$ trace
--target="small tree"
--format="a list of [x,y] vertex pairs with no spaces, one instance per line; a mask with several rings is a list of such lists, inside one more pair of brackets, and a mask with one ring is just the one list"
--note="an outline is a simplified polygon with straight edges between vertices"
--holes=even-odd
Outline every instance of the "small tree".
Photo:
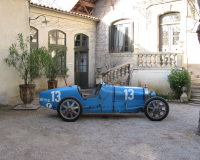
[[184,69],[182,70],[180,70],[177,68],[173,69],[171,69],[171,73],[168,77],[168,81],[170,85],[170,87],[175,94],[175,98],[178,98],[179,99],[182,93],[183,93],[181,89],[182,89],[183,86],[187,85],[190,81],[190,77],[189,72]]
[[49,54],[45,54],[43,57],[45,63],[43,63],[44,69],[45,69],[45,73],[46,77],[50,80],[55,80],[56,77],[60,76],[65,77],[68,70],[68,68],[66,68],[66,61],[62,59],[62,63],[61,61],[61,57],[66,55],[66,47],[61,48],[51,47],[50,46],[49,52],[52,53],[53,51],[54,55]]
[[41,75],[42,73],[41,71],[43,70],[42,63],[42,59],[41,55],[48,53],[46,49],[43,47],[38,49],[32,50],[29,51],[29,44],[30,46],[29,38],[28,38],[24,40],[23,35],[22,33],[19,33],[17,38],[18,42],[19,43],[12,44],[9,48],[9,54],[7,59],[6,57],[4,61],[8,64],[9,67],[12,66],[17,70],[20,74],[21,79],[24,80],[24,84],[27,85],[32,84],[35,77]]

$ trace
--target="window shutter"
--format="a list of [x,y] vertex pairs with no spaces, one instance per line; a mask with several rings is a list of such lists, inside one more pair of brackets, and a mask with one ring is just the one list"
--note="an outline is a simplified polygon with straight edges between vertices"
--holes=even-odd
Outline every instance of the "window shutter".
[[112,53],[113,51],[113,45],[114,47],[113,43],[114,39],[113,40],[114,34],[113,36],[114,32],[114,27],[115,26],[111,25],[109,27],[109,53]]
[[112,43],[111,44],[112,39],[111,34],[111,26],[109,26],[109,53],[111,53]]
[[134,23],[132,21],[131,26],[131,30],[130,28],[131,32],[130,41],[130,46],[131,52],[134,52],[134,44],[133,46],[134,42]]

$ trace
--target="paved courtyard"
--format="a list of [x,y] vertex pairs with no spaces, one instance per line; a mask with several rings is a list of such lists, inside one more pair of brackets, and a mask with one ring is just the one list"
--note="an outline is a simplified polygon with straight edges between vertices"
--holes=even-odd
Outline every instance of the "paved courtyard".
[[148,160],[148,159],[152,160],[156,159],[161,160],[184,160],[189,159],[196,160],[200,160],[200,136],[195,135],[198,124],[198,115],[200,108],[199,106],[192,106],[187,104],[169,103],[170,107],[170,112],[167,118],[160,122],[153,122],[148,120],[143,113],[133,114],[84,114],[78,121],[70,123],[62,121],[58,116],[56,111],[41,106],[37,111],[23,110],[13,110],[13,107],[9,106],[0,106],[0,160],[12,160],[16,159],[23,160],[45,159],[54,160],[61,159],[84,160],[131,160],[135,159]]

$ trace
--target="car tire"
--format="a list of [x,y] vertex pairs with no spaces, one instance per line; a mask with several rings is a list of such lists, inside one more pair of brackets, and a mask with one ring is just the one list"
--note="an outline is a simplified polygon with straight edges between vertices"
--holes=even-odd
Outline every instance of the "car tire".
[[64,120],[64,121],[71,122],[75,121],[80,118],[81,114],[82,116],[83,108],[81,103],[77,98],[73,97],[67,97],[63,99],[59,102],[57,109],[57,112],[60,118]]
[[144,110],[146,117],[152,121],[160,121],[166,118],[169,112],[169,106],[168,104],[163,98],[159,97],[153,97],[146,101],[144,108]]

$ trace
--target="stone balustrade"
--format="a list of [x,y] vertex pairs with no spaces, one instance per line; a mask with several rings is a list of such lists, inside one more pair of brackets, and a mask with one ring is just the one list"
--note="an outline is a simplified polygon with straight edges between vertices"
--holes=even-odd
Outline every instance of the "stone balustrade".
[[181,53],[164,52],[158,52],[154,53],[150,52],[151,53],[138,53],[138,66],[141,67],[153,67],[164,68],[177,67],[181,67],[182,65],[182,57]]
[[125,63],[116,67],[109,69],[106,73],[103,78],[103,81],[106,83],[108,83],[118,79],[121,77],[125,76],[123,75],[128,75],[130,70],[130,65],[131,63],[129,62],[127,63]]

